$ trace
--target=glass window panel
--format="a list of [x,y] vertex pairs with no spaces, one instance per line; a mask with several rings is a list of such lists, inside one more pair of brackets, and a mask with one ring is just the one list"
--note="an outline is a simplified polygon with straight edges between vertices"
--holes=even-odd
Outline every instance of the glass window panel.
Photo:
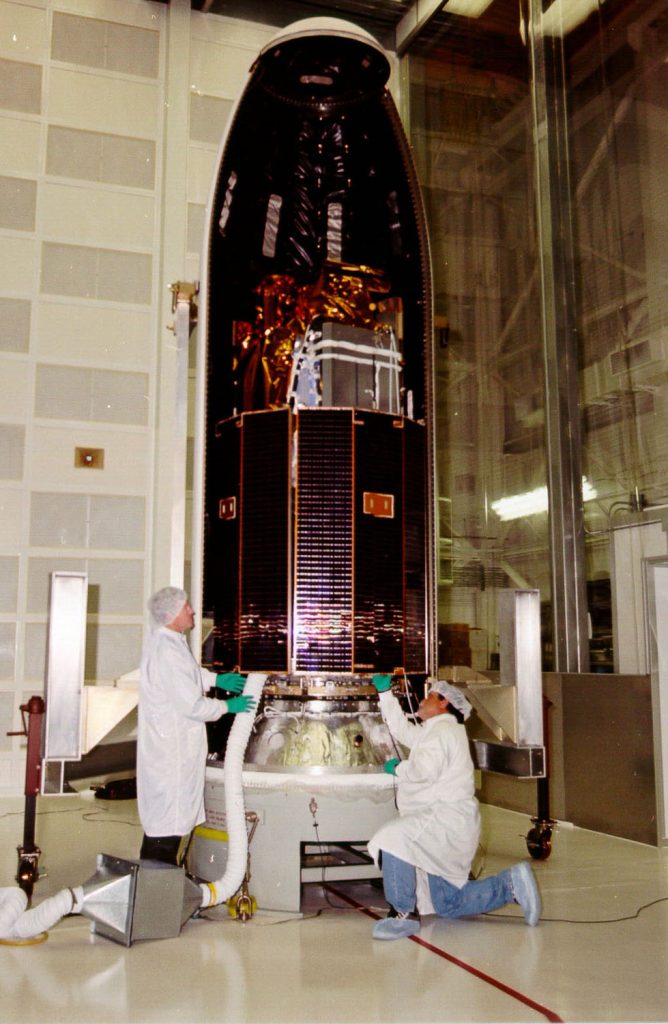
[[[589,610],[592,624],[591,669],[604,672],[634,664],[636,672],[646,670],[646,621],[636,582],[642,578],[643,545],[621,545],[633,553],[622,573],[611,554],[635,527],[662,519],[668,498],[666,455],[668,434],[668,296],[665,284],[668,277],[668,169],[665,158],[668,142],[668,2],[646,5],[642,0],[611,0],[565,35],[571,185],[576,245],[576,269],[579,294],[577,320],[580,349],[580,398],[583,420],[583,471],[597,497],[585,503]],[[613,622],[624,623],[624,652],[613,636]],[[660,531],[660,552],[667,552],[666,533]],[[629,635],[628,622],[636,623]]]
[[485,670],[498,665],[497,593],[501,587],[538,587],[545,602],[550,598],[547,516],[545,508],[511,520],[496,513],[494,503],[545,486],[542,360],[535,226],[531,105],[528,55],[515,28],[511,37],[500,20],[456,17],[441,11],[413,46],[408,61],[410,88],[410,134],[425,201],[430,238],[435,306],[435,369],[437,485],[439,500],[438,580],[439,662]]

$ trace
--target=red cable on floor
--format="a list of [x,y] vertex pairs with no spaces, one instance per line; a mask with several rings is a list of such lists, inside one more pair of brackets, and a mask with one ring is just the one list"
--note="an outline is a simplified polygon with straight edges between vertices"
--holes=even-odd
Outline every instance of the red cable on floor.
[[[487,983],[541,1014],[549,1021],[555,1024],[563,1024],[562,1018],[548,1008],[540,1004],[495,978],[466,963],[416,935],[411,935],[409,939]],[[366,907],[339,890],[334,888],[330,885],[325,885],[327,889],[338,897],[375,920],[379,920],[381,916]]]

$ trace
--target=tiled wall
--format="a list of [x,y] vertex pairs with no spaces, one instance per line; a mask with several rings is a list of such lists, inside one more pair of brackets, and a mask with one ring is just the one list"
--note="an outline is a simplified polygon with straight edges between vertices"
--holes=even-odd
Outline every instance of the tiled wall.
[[[86,570],[89,575],[86,681],[106,683],[139,665],[147,594],[169,581],[169,523],[175,364],[170,283],[198,280],[204,214],[219,144],[229,114],[259,48],[275,33],[273,29],[191,12],[188,0],[174,0],[168,5],[147,0],[0,0],[0,793],[21,793],[25,768],[24,741],[5,734],[20,727],[19,704],[43,689],[49,578],[54,570]],[[103,449],[102,468],[78,467],[74,461],[76,448]],[[185,120],[166,99],[181,89]]]

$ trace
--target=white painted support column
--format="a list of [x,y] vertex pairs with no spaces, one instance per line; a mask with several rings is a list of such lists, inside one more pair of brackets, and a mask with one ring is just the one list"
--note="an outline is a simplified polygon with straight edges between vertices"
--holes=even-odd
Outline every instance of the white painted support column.
[[184,577],[185,540],[188,340],[189,332],[189,302],[175,291],[184,274],[187,244],[187,187],[189,120],[191,8],[188,0],[171,0],[167,13],[163,164],[163,225],[158,288],[163,304],[159,323],[155,471],[151,528],[152,540],[152,571],[151,590],[167,584],[182,586]]

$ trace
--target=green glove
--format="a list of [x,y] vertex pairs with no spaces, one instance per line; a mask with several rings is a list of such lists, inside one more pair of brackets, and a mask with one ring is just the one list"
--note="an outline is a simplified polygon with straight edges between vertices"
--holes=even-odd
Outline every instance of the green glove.
[[384,772],[392,775],[396,775],[396,767],[400,762],[400,758],[391,758],[384,763],[383,768]]
[[242,692],[246,681],[245,677],[238,673],[234,672],[216,674],[215,687],[237,694]]
[[385,692],[391,689],[392,679],[391,675],[377,675],[372,676],[372,683],[378,693]]
[[226,700],[227,708],[228,712],[232,714],[254,711],[256,706],[256,702],[254,697],[246,695],[238,696]]

